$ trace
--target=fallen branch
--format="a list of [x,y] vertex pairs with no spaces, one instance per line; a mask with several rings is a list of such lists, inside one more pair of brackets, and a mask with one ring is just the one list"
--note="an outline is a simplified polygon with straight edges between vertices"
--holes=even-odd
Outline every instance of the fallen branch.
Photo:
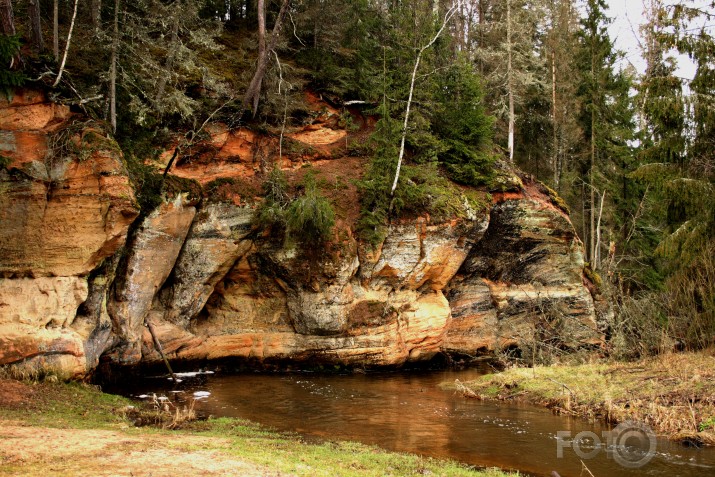
[[561,386],[567,390],[568,390],[571,395],[575,397],[575,393],[565,384],[555,380],[551,378],[547,378],[548,380],[553,382]]
[[155,348],[158,352],[162,358],[168,370],[171,377],[175,383],[179,382],[176,376],[171,367],[169,362],[164,353],[161,345],[156,334],[154,327],[148,316],[145,320],[145,323],[152,337]]
[[479,399],[480,397],[479,395],[462,383],[457,379],[455,379],[455,385],[456,389],[464,395],[468,397]]

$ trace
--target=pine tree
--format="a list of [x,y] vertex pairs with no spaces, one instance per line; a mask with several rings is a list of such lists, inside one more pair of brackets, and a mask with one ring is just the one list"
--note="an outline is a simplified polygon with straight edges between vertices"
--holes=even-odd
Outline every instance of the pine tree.
[[196,99],[187,94],[188,83],[198,79],[203,87],[211,87],[221,94],[226,93],[223,85],[202,66],[199,56],[200,51],[220,49],[214,38],[221,31],[217,22],[202,20],[199,16],[198,2],[185,0],[169,5],[157,0],[138,0],[124,5],[124,11],[119,12],[119,37],[115,39],[112,33],[103,37],[110,50],[116,48],[117,82],[122,91],[118,92],[128,103],[123,106],[131,115],[136,123],[142,125],[152,125],[164,118],[172,117],[190,120],[198,106]]
[[715,163],[712,150],[713,138],[712,120],[715,116],[715,66],[715,41],[704,28],[695,26],[698,20],[715,18],[715,14],[693,6],[692,2],[680,2],[673,5],[655,2],[654,9],[658,23],[654,29],[660,43],[690,56],[696,64],[696,74],[688,84],[690,93],[687,98],[683,93],[680,78],[675,77],[675,60],[663,57],[665,53],[657,49],[648,57],[651,61],[642,89],[642,105],[648,140],[644,149],[644,163],[635,174],[661,194],[667,207],[661,214],[666,233],[657,250],[666,261],[670,272],[683,268],[693,261],[712,239],[715,228],[715,218],[712,212],[715,201]]

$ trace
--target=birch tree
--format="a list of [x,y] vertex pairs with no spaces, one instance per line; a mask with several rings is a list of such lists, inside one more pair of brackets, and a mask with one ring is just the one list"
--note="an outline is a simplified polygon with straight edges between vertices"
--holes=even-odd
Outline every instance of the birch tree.
[[119,14],[120,0],[115,0],[114,5],[113,28],[110,63],[110,84],[109,89],[110,111],[110,122],[113,133],[116,133],[117,125],[116,103],[117,101],[116,94],[117,72],[117,57],[119,38]]
[[440,27],[434,36],[425,44],[418,49],[411,77],[408,97],[405,109],[400,145],[395,175],[390,192],[391,198],[393,195],[397,186],[404,156],[406,139],[412,102],[415,86],[415,82],[422,57],[425,51],[432,47],[442,34],[452,18],[457,13],[461,7],[461,0],[457,0],[447,11],[444,16]]
[[55,87],[58,85],[61,80],[64,70],[67,59],[68,53],[70,48],[73,31],[77,14],[78,0],[75,0],[74,4],[73,13],[68,33],[63,56],[57,76],[52,86]]

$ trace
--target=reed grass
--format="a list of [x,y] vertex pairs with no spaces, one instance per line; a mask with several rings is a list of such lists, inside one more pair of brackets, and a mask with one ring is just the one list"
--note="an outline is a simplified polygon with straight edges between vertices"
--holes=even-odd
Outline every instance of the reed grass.
[[445,387],[454,389],[469,398],[497,400],[524,400],[547,407],[559,413],[603,420],[616,424],[631,419],[648,425],[659,435],[699,445],[715,445],[715,353],[711,350],[697,353],[669,353],[632,362],[597,362],[572,366],[566,365],[539,366],[532,368],[512,368],[500,373],[489,374],[469,382],[444,383]]

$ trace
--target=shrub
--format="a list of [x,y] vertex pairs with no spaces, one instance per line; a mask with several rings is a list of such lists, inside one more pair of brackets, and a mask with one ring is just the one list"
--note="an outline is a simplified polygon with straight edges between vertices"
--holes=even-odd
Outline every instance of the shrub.
[[265,200],[271,202],[285,206],[289,201],[287,180],[284,173],[280,168],[276,166],[271,171],[262,185]]
[[335,213],[329,200],[318,192],[314,176],[307,173],[304,183],[305,189],[304,195],[293,201],[286,211],[286,220],[289,235],[297,240],[306,244],[316,244],[327,241],[330,237],[335,221]]
[[706,348],[715,344],[715,240],[711,239],[707,245],[702,248],[689,265],[681,268],[667,280],[662,300],[667,306],[669,318],[669,334],[683,346],[690,349],[699,349]]
[[289,203],[288,188],[288,184],[284,172],[275,166],[262,184],[264,198],[255,212],[253,221],[256,226],[263,228],[269,228],[274,236],[284,236],[286,229],[286,208]]
[[616,357],[637,358],[675,349],[695,350],[707,348],[715,344],[715,242],[711,241],[709,245],[705,246],[690,265],[682,268],[667,280],[664,291],[651,291],[636,297],[624,297],[618,311],[613,332],[612,344]]

